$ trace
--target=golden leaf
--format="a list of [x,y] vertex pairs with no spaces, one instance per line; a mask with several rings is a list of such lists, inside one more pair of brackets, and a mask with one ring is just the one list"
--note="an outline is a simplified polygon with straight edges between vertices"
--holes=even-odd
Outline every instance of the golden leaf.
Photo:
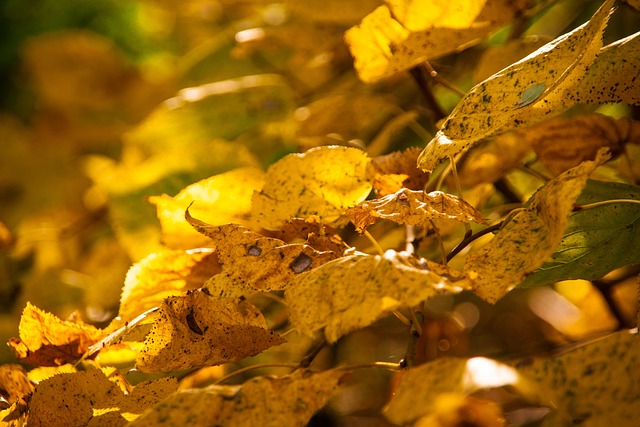
[[323,407],[331,395],[339,386],[347,374],[344,370],[335,369],[316,373],[305,370],[300,370],[281,378],[257,377],[246,382],[241,386],[214,386],[197,390],[186,390],[173,394],[132,423],[131,427],[138,426],[152,427],[170,425],[187,425],[195,427],[216,425],[256,427],[294,427],[306,425],[314,413]]
[[212,239],[215,246],[219,261],[222,266],[222,273],[214,275],[206,283],[206,287],[213,295],[220,297],[235,298],[259,291],[281,290],[286,286],[287,281],[299,274],[334,259],[339,255],[334,252],[320,252],[305,244],[287,244],[281,240],[267,237],[251,231],[244,227],[233,224],[228,224],[220,226],[212,226],[194,218],[186,211],[185,215],[188,221],[195,229]]
[[149,201],[156,206],[157,212],[162,228],[162,241],[166,246],[176,249],[186,249],[206,246],[208,240],[192,228],[184,219],[184,211],[192,202],[196,201],[191,209],[198,217],[211,224],[218,225],[229,223],[248,223],[248,217],[251,210],[251,199],[254,191],[260,190],[264,184],[263,173],[260,169],[248,167],[236,169],[202,180],[183,189],[174,198],[167,195],[148,197]]
[[419,190],[423,189],[429,179],[429,174],[424,172],[416,167],[417,158],[421,150],[417,147],[413,147],[401,152],[394,152],[387,155],[375,157],[372,162],[376,171],[374,187],[379,198],[394,193],[402,188],[406,188],[412,190]]
[[166,372],[208,366],[237,361],[255,355],[272,346],[281,344],[286,341],[278,335],[266,329],[266,322],[259,310],[242,299],[238,302],[226,299],[221,300],[215,299],[205,291],[194,290],[181,297],[169,297],[162,303],[158,314],[159,318],[154,324],[137,358],[136,368],[143,372]]
[[165,297],[181,295],[186,291],[202,287],[207,279],[221,271],[216,255],[211,248],[185,251],[177,250],[151,254],[141,261],[133,265],[127,273],[120,301],[119,318],[123,321],[130,321],[139,314],[159,305]]
[[[380,6],[364,18],[360,24],[348,30],[345,34],[345,39],[355,59],[355,67],[361,80],[371,83],[411,68],[427,60],[439,57],[456,51],[475,43],[509,22],[516,16],[528,13],[531,6],[534,10],[540,2],[499,0],[491,0],[474,2],[465,0],[464,7],[457,2],[438,1],[437,3],[418,0],[395,0],[387,6]],[[439,20],[438,16],[447,17]]]
[[261,191],[253,194],[253,213],[257,224],[266,229],[276,229],[292,217],[305,218],[315,215],[328,225],[340,225],[345,223],[343,216],[347,207],[355,205],[366,198],[371,190],[372,172],[371,161],[363,151],[355,148],[333,146],[315,148],[301,154],[291,154],[279,160],[268,168],[265,178],[266,183]]
[[70,362],[77,361],[90,346],[104,336],[103,331],[80,321],[64,321],[52,314],[44,311],[28,302],[21,316],[19,327],[19,338],[12,338],[8,344],[15,355],[21,361],[39,366],[58,366]]
[[177,389],[177,382],[175,378],[168,378],[140,383],[132,389],[131,393],[125,394],[116,383],[109,380],[103,371],[95,369],[73,373],[63,373],[44,380],[37,385],[29,406],[29,425],[38,426],[64,426],[100,425],[123,426],[134,419],[149,407],[154,405]]
[[281,229],[268,233],[269,237],[278,238],[288,243],[296,243],[303,242],[319,252],[332,252],[339,256],[349,247],[342,239],[332,227],[324,224],[316,217],[313,216],[306,219],[294,218],[286,222]]
[[326,339],[330,342],[335,342],[344,334],[369,325],[386,313],[402,306],[413,306],[430,297],[445,292],[459,293],[466,285],[460,274],[441,265],[436,264],[423,259],[419,260],[405,254],[389,251],[383,256],[356,255],[348,256],[330,262],[299,276],[289,284],[285,292],[285,298],[289,308],[291,322],[299,332],[310,335],[324,327]]
[[466,260],[464,270],[473,283],[474,292],[486,301],[493,303],[501,298],[524,279],[527,275],[542,265],[553,253],[560,242],[574,203],[584,187],[590,173],[598,166],[608,159],[608,155],[601,151],[594,161],[587,161],[550,181],[534,195],[529,206],[516,213],[499,231],[489,243],[480,250],[469,255]]
[[614,0],[607,0],[594,15],[589,22],[567,34],[559,37],[522,60],[508,67],[471,89],[455,108],[436,135],[427,145],[418,160],[418,166],[424,170],[433,170],[441,160],[463,152],[476,142],[483,138],[504,130],[540,120],[549,114],[558,113],[577,102],[568,98],[567,94],[575,88],[584,77],[585,72],[595,60],[602,46],[602,34],[610,16]]
[[15,403],[20,398],[33,392],[34,388],[28,378],[25,370],[22,366],[13,364],[8,364],[0,366],[0,381],[1,387],[0,392],[0,396],[10,404]]
[[415,225],[423,226],[428,224],[431,219],[450,219],[466,223],[473,222],[484,224],[485,222],[480,212],[463,200],[456,196],[438,191],[427,193],[423,191],[413,191],[406,189],[401,189],[395,193],[381,198],[363,202],[358,205],[347,210],[357,230],[361,233],[371,224],[380,218],[390,220],[400,224]]

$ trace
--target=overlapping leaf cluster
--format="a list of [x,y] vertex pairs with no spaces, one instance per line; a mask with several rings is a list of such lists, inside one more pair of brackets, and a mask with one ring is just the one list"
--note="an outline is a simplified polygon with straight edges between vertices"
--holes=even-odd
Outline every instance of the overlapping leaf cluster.
[[[569,279],[596,279],[640,262],[638,180],[640,126],[636,120],[574,110],[564,117],[549,119],[579,104],[638,104],[639,32],[603,46],[603,35],[617,2],[606,0],[588,21],[472,87],[436,130],[435,120],[420,118],[424,108],[407,91],[410,70],[435,111],[439,100],[420,76],[424,63],[471,47],[507,25],[539,13],[548,2],[530,1],[433,2],[401,1],[346,3],[331,0],[320,9],[311,1],[229,8],[256,18],[255,27],[233,28],[188,67],[176,92],[125,134],[120,160],[97,155],[86,158],[85,167],[106,207],[119,242],[134,261],[125,278],[116,317],[101,330],[76,318],[65,321],[28,303],[21,316],[18,337],[8,343],[19,361],[41,367],[28,372],[14,364],[0,369],[7,406],[2,408],[0,421],[15,426],[26,420],[31,425],[304,425],[340,389],[356,366],[307,370],[317,354],[310,344],[333,344],[394,314],[406,323],[406,361],[380,366],[399,370],[393,395],[382,411],[387,420],[398,425],[439,426],[483,421],[484,425],[578,423],[595,426],[612,419],[621,424],[637,418],[637,376],[630,368],[640,356],[637,339],[624,330],[563,354],[507,364],[485,358],[441,359],[415,367],[414,361],[429,359],[422,347],[429,336],[425,305],[432,298],[462,294],[495,304],[516,287],[535,287]],[[222,376],[211,368],[260,360],[284,363],[295,372],[278,378],[259,376],[234,386],[209,384]],[[360,80],[369,83],[388,78],[387,86],[365,86],[352,75],[341,77],[352,61],[342,43],[343,34]],[[114,367],[166,377],[133,384]],[[623,400],[617,411],[606,410],[612,395]],[[211,66],[229,54],[235,67]],[[605,354],[616,354],[620,362],[609,370]],[[436,136],[418,143],[422,137],[426,128]],[[426,148],[399,148],[426,142]],[[56,376],[41,370],[52,366]],[[524,180],[519,169],[534,177]]]

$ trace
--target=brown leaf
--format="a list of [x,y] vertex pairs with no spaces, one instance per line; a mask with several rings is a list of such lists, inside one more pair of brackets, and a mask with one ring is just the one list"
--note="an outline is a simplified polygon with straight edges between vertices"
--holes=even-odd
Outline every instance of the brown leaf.
[[[387,155],[376,157],[371,161],[376,171],[376,176],[374,182],[374,188],[378,197],[385,196],[394,193],[402,188],[406,188],[412,190],[422,190],[428,181],[429,175],[417,167],[417,160],[421,150],[419,147],[413,147],[401,152],[394,152]],[[398,185],[394,188],[393,183],[400,183]],[[404,177],[401,181],[399,177]]]
[[220,226],[212,226],[196,219],[191,217],[188,210],[185,215],[189,223],[200,232],[212,239],[223,271],[207,281],[206,286],[212,295],[233,298],[258,291],[266,291],[283,289],[287,281],[299,274],[336,258],[337,254],[333,252],[318,252],[310,246],[302,244],[287,244],[282,240],[265,237],[246,228],[235,224],[228,224]]
[[299,276],[291,282],[285,291],[285,298],[291,314],[291,322],[299,332],[311,335],[324,327],[327,341],[334,342],[344,334],[371,324],[383,315],[402,306],[413,306],[430,297],[443,292],[459,293],[466,285],[462,275],[441,265],[422,259],[416,259],[406,254],[387,251],[384,257],[356,255],[348,256],[335,260]]
[[0,396],[10,404],[15,403],[20,398],[33,392],[34,388],[32,384],[27,377],[25,369],[22,366],[13,364],[8,364],[0,366]]
[[8,344],[16,356],[20,361],[39,366],[57,366],[78,360],[88,348],[91,345],[101,339],[104,335],[103,331],[82,322],[64,321],[55,316],[40,309],[28,302],[22,314],[19,326],[19,338],[12,338]]
[[244,300],[237,302],[226,299],[219,300],[212,297],[205,291],[195,290],[182,297],[169,297],[162,303],[158,314],[159,320],[155,322],[145,340],[144,345],[137,357],[136,366],[141,372],[166,372],[208,366],[237,361],[255,355],[272,346],[281,344],[286,341],[278,335],[266,329],[266,322],[258,309]]
[[415,225],[427,225],[431,219],[450,219],[466,223],[470,222],[485,223],[480,212],[463,200],[456,196],[438,191],[427,193],[423,191],[413,191],[406,189],[401,189],[395,193],[381,198],[363,202],[356,206],[348,209],[347,213],[351,218],[357,230],[361,233],[370,225],[380,218],[390,220],[400,224]]
[[260,377],[249,380],[241,386],[217,386],[196,390],[186,390],[173,394],[132,423],[132,427],[137,426],[154,427],[167,425],[201,427],[216,425],[254,427],[294,427],[306,425],[314,413],[323,407],[331,395],[339,386],[347,374],[344,370],[335,369],[317,373],[306,370],[300,370],[281,378]]
[[332,252],[339,256],[349,247],[337,233],[335,229],[327,225],[322,223],[320,219],[312,216],[306,219],[298,218],[293,218],[285,223],[280,229],[265,233],[269,237],[278,238],[289,244],[296,243],[304,243],[321,252]]

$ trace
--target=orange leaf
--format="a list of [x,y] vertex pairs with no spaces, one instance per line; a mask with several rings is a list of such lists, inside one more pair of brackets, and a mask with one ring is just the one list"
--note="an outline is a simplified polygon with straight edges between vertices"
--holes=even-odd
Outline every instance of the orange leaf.
[[28,302],[22,314],[19,326],[19,338],[12,338],[8,344],[16,356],[20,361],[40,366],[57,366],[78,360],[88,348],[88,347],[102,338],[105,332],[82,322],[64,321],[55,316],[40,309]]

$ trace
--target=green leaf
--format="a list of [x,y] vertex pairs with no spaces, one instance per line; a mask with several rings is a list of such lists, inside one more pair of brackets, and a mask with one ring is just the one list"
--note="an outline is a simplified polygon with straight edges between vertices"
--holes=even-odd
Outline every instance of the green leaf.
[[[572,214],[562,240],[551,261],[546,263],[523,281],[518,287],[530,287],[539,286],[562,280],[575,279],[585,279],[590,280],[598,278],[617,268],[640,262],[640,205],[629,203],[614,203],[578,211]],[[579,205],[614,199],[629,199],[640,200],[640,187],[628,184],[594,181],[589,181],[577,201]]]

